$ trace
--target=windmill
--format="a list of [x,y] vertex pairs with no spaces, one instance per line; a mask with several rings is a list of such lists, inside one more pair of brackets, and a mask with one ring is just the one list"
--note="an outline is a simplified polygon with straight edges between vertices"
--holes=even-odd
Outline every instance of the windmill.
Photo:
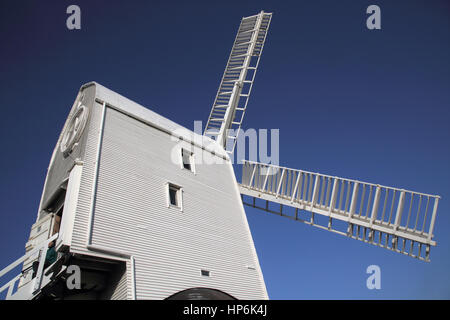
[[[433,235],[439,196],[251,161],[244,161],[241,182],[237,183],[230,158],[236,145],[272,16],[263,12],[242,19],[203,135],[199,135],[94,82],[83,85],[80,89],[52,154],[35,223],[31,228],[25,255],[0,271],[0,278],[22,265],[22,271],[4,284],[0,289],[10,299],[266,299],[268,295],[244,210],[247,205],[429,262],[430,247],[436,245]],[[206,157],[215,160],[210,163],[199,162]],[[57,256],[50,261],[48,252],[52,252]]]

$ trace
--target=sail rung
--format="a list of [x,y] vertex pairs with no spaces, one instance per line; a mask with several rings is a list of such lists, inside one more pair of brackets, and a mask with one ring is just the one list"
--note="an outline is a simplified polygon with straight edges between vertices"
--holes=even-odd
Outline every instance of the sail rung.
[[250,55],[246,53],[246,54],[233,55],[233,56],[231,57],[236,58],[246,57]]
[[251,32],[257,31],[259,29],[253,29],[245,31],[244,31],[240,33],[241,35],[244,34]]
[[251,80],[246,80],[242,81],[236,80],[226,80],[228,81],[224,81],[224,83],[234,83],[238,82],[247,83],[253,83],[253,81]]

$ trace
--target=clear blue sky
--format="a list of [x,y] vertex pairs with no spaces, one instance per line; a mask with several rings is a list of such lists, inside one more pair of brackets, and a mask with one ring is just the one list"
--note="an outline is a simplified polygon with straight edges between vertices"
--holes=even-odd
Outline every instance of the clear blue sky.
[[[435,229],[435,239],[439,245],[431,251],[431,264],[420,261],[254,209],[245,208],[270,297],[274,299],[404,299],[450,298],[450,236],[449,229],[450,157],[450,2],[444,1],[225,1],[38,1],[0,1],[0,105],[2,112],[0,123],[2,149],[0,191],[0,269],[22,255],[31,226],[35,219],[46,171],[56,140],[81,84],[94,80],[176,122],[193,130],[193,120],[206,121],[241,17],[263,10],[274,13],[271,26],[244,123],[244,128],[280,128],[280,164],[285,166],[393,186],[442,196]],[[370,31],[365,27],[366,7],[375,3],[381,7],[382,30]],[[78,3],[82,12],[82,30],[69,32],[65,25],[67,7]],[[382,274],[381,291],[366,289],[366,267],[372,264],[380,265]]]

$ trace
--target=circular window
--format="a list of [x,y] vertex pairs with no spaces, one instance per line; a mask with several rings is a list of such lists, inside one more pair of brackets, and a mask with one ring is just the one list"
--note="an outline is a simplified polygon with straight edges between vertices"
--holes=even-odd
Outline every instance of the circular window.
[[76,144],[79,140],[86,125],[88,117],[88,109],[79,102],[78,106],[71,117],[67,126],[63,134],[60,146],[60,149],[64,156],[68,156],[73,150]]

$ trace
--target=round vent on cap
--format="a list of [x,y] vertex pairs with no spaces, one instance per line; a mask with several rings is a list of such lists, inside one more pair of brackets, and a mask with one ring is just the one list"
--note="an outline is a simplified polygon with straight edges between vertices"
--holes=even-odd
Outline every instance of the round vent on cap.
[[60,147],[61,152],[67,157],[73,150],[78,141],[79,141],[87,122],[88,116],[88,109],[80,102],[77,107],[75,111],[71,117],[67,126],[63,134],[61,142]]

